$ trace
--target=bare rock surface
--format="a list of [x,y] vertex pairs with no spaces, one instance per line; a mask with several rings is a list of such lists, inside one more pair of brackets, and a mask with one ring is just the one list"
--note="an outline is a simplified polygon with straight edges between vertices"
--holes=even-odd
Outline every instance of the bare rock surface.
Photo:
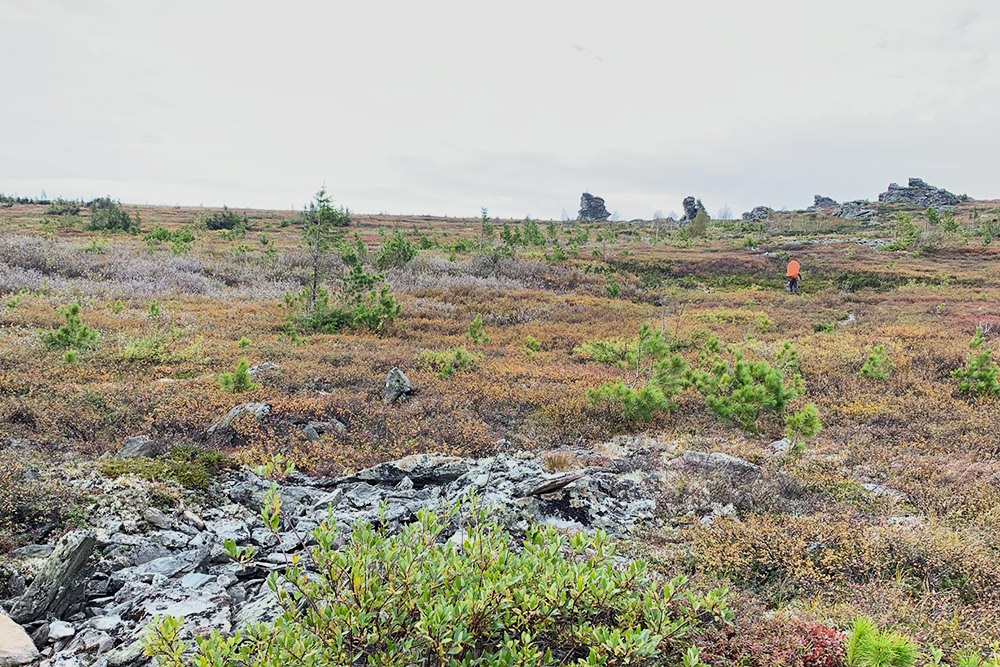
[[27,632],[9,617],[0,612],[0,667],[24,665],[31,663],[38,659],[39,653]]

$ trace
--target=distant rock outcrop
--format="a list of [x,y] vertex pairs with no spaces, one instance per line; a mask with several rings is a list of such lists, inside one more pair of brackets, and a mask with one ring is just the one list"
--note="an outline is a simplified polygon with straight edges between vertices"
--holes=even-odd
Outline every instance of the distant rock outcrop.
[[578,214],[578,220],[590,222],[607,220],[611,215],[605,207],[605,200],[584,191],[581,197],[581,207]]
[[766,220],[773,211],[771,208],[764,206],[756,206],[751,211],[742,213],[742,222],[762,222]]
[[832,213],[833,216],[845,219],[866,220],[874,218],[876,214],[875,210],[871,208],[869,203],[863,199],[841,203]]
[[959,203],[959,198],[949,191],[929,185],[920,178],[908,178],[908,185],[904,187],[894,183],[889,184],[887,191],[879,195],[879,202],[908,204],[923,207],[941,208]]
[[699,211],[704,211],[707,217],[708,216],[707,212],[699,199],[697,199],[693,196],[688,196],[683,200],[682,205],[684,210],[684,214],[679,222],[682,225],[692,221],[697,215]]
[[806,210],[817,210],[837,206],[840,204],[832,198],[817,194],[814,197],[814,204]]

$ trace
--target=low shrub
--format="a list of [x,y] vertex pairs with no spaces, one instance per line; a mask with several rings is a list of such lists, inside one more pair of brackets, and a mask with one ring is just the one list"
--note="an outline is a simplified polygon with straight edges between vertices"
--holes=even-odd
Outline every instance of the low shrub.
[[120,202],[115,202],[108,199],[102,199],[91,203],[90,207],[91,219],[87,229],[94,231],[129,233],[134,235],[139,233],[141,221],[137,210],[134,214],[134,218],[121,206]]
[[236,394],[252,390],[258,388],[258,386],[248,372],[249,362],[246,358],[240,360],[232,373],[223,373],[219,374],[219,382],[221,387],[224,391]]
[[481,314],[477,314],[473,321],[468,326],[465,336],[472,344],[479,345],[486,345],[490,343],[490,339],[486,334]]
[[901,634],[882,630],[868,617],[860,617],[855,621],[845,648],[848,667],[910,667],[915,662],[918,652],[918,646],[909,638]]
[[963,393],[973,395],[1000,395],[1000,382],[998,378],[1000,368],[991,358],[991,350],[982,348],[984,341],[982,326],[978,327],[969,345],[970,350],[965,368],[954,369],[951,376],[959,380],[959,390]]
[[70,348],[78,350],[95,348],[99,341],[99,335],[96,330],[83,324],[80,314],[81,307],[79,301],[70,304],[61,310],[67,322],[53,331],[41,333],[41,340],[51,349],[65,349]]
[[65,215],[72,216],[77,216],[80,211],[80,206],[79,202],[71,200],[56,199],[50,204],[46,210],[46,215],[50,215],[61,216]]
[[422,368],[435,372],[442,379],[452,377],[458,371],[471,369],[482,359],[482,355],[471,353],[463,348],[458,348],[439,352],[428,350],[423,350],[417,358]]
[[98,464],[98,469],[103,475],[114,478],[126,475],[133,475],[153,481],[165,479],[170,479],[187,488],[194,489],[205,489],[216,475],[226,466],[226,460],[223,454],[216,450],[203,450],[188,446],[179,446],[172,449],[166,457],[161,458],[131,457],[122,459],[114,458],[102,458]]
[[873,380],[884,381],[888,379],[895,365],[887,356],[882,345],[877,345],[873,349],[862,366],[858,374],[859,376]]
[[[349,542],[341,546],[340,532],[325,523],[312,532],[317,544],[310,553],[316,572],[305,572],[295,554],[284,573],[272,573],[267,582],[284,611],[276,623],[249,625],[229,638],[217,632],[190,647],[181,638],[182,620],[174,618],[160,619],[144,636],[145,651],[165,667],[202,664],[228,665],[237,664],[272,665],[298,663],[303,655],[314,665],[437,665],[443,667],[478,666],[632,665],[640,667],[683,662],[691,667],[701,664],[696,649],[685,650],[700,627],[730,622],[726,590],[714,590],[702,596],[688,590],[684,576],[665,583],[653,579],[644,561],[618,566],[613,547],[603,533],[566,538],[550,527],[531,527],[522,545],[515,545],[505,528],[481,515],[465,527],[460,545],[442,538],[442,530],[457,519],[455,512],[438,514],[422,510],[417,520],[394,535],[363,522],[354,525]],[[280,500],[273,491],[261,513],[275,532],[280,526]]]
[[411,260],[415,258],[418,252],[412,243],[398,228],[384,243],[376,259],[377,268],[383,269],[391,267],[399,267],[404,265]]
[[248,218],[246,214],[241,215],[229,210],[227,206],[224,206],[222,211],[215,212],[205,217],[204,220],[205,227],[210,230],[232,230],[241,227],[245,230],[249,226],[248,222]]

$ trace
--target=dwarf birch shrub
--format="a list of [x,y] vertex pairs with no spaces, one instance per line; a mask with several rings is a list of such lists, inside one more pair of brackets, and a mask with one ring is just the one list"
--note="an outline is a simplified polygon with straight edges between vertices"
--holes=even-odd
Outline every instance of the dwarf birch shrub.
[[[284,611],[274,623],[249,625],[228,639],[217,632],[198,640],[194,650],[182,639],[182,619],[159,619],[145,635],[145,651],[164,667],[191,665],[278,667],[293,664],[469,667],[478,666],[633,665],[637,667],[681,663],[696,631],[703,625],[728,623],[732,618],[723,588],[700,595],[689,590],[682,575],[668,582],[656,581],[643,561],[616,566],[614,548],[604,533],[566,538],[549,527],[533,527],[519,546],[502,526],[480,513],[466,529],[460,545],[442,538],[443,528],[458,517],[456,508],[442,514],[421,510],[417,520],[394,535],[365,523],[354,524],[348,544],[338,546],[340,532],[325,523],[312,532],[317,543],[308,556],[314,565],[307,574],[299,555],[290,556],[287,570],[270,575],[267,584]],[[280,500],[272,490],[261,515],[275,533],[280,527]],[[686,660],[697,665],[695,649]]]

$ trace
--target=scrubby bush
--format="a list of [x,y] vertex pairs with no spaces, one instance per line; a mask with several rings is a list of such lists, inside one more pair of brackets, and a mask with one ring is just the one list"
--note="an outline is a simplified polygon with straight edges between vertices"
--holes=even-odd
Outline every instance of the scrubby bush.
[[[790,366],[772,365],[765,361],[747,362],[742,354],[730,348],[724,348],[713,335],[702,354],[699,365],[689,371],[689,381],[704,395],[708,408],[721,418],[734,422],[744,429],[753,432],[759,431],[758,420],[765,413],[783,414],[789,402],[803,393],[804,385],[800,374]],[[776,365],[787,356],[788,352],[783,348],[776,358]]]
[[909,637],[880,629],[872,620],[866,617],[860,617],[854,623],[846,645],[846,658],[849,667],[910,667],[914,663],[918,653],[918,647]]
[[862,366],[858,374],[862,377],[869,379],[883,381],[888,379],[895,365],[887,356],[882,345],[877,345],[873,349]]
[[407,237],[398,228],[384,243],[376,260],[377,266],[381,269],[402,266],[416,257],[418,251]]
[[[603,533],[565,537],[549,527],[532,527],[519,547],[502,526],[479,517],[465,527],[461,545],[442,539],[442,530],[457,517],[421,510],[416,521],[394,535],[363,522],[354,525],[349,542],[340,547],[339,532],[324,523],[312,533],[317,543],[310,555],[316,571],[306,573],[297,555],[290,556],[290,568],[270,576],[267,583],[284,611],[276,623],[247,626],[230,639],[217,632],[190,648],[181,638],[181,619],[161,619],[143,636],[147,655],[156,656],[164,667],[202,664],[225,665],[277,665],[298,663],[303,655],[314,665],[437,665],[441,667],[481,666],[630,665],[637,667],[683,663],[692,667],[699,664],[697,649],[685,651],[699,627],[729,622],[725,590],[714,590],[703,596],[686,590],[686,579],[680,576],[666,583],[655,580],[641,560],[621,567],[614,561],[614,549]],[[280,528],[279,501],[272,492],[261,515],[274,532]]]
[[665,342],[661,333],[645,323],[639,333],[637,342],[626,349],[623,368],[627,368],[633,374],[630,378],[606,383],[595,389],[588,390],[587,397],[592,405],[604,407],[617,419],[628,424],[650,421],[654,415],[673,409],[675,396],[687,383],[686,374],[689,370],[687,364],[679,355],[671,354],[670,346]]
[[797,445],[813,439],[821,430],[822,426],[818,410],[814,404],[810,403],[795,413],[786,416],[786,436]]
[[59,311],[66,317],[66,322],[55,330],[41,333],[42,342],[52,349],[91,349],[97,347],[99,340],[99,335],[96,330],[83,324],[80,314],[81,306],[79,302],[74,302]]
[[248,217],[245,213],[241,216],[234,212],[229,210],[227,206],[224,206],[222,211],[218,211],[206,216],[203,220],[206,228],[210,230],[233,230],[241,227],[245,230],[249,225]]
[[117,232],[133,234],[138,234],[141,222],[138,210],[134,214],[134,218],[117,202],[112,201],[108,198],[92,202],[89,207],[92,216],[87,228],[92,231]]
[[1000,382],[997,377],[1000,373],[1000,368],[991,358],[992,351],[988,349],[981,349],[985,341],[982,327],[978,327],[969,344],[970,350],[965,368],[954,369],[952,376],[959,380],[959,390],[963,393],[974,395],[1000,395]]
[[77,216],[80,211],[80,206],[79,202],[71,200],[56,199],[50,204],[46,210],[46,215],[55,215],[60,216],[64,215],[73,216]]
[[232,373],[223,373],[219,374],[219,382],[221,387],[224,391],[236,394],[255,389],[258,387],[249,373],[249,361],[245,358],[240,360]]
[[425,350],[420,353],[418,360],[423,368],[433,371],[442,379],[452,377],[456,371],[471,369],[483,356],[469,352],[463,348],[456,348],[439,352]]
[[476,345],[486,345],[490,343],[490,339],[487,335],[483,323],[481,314],[477,314],[473,321],[468,326],[465,336],[467,340]]

